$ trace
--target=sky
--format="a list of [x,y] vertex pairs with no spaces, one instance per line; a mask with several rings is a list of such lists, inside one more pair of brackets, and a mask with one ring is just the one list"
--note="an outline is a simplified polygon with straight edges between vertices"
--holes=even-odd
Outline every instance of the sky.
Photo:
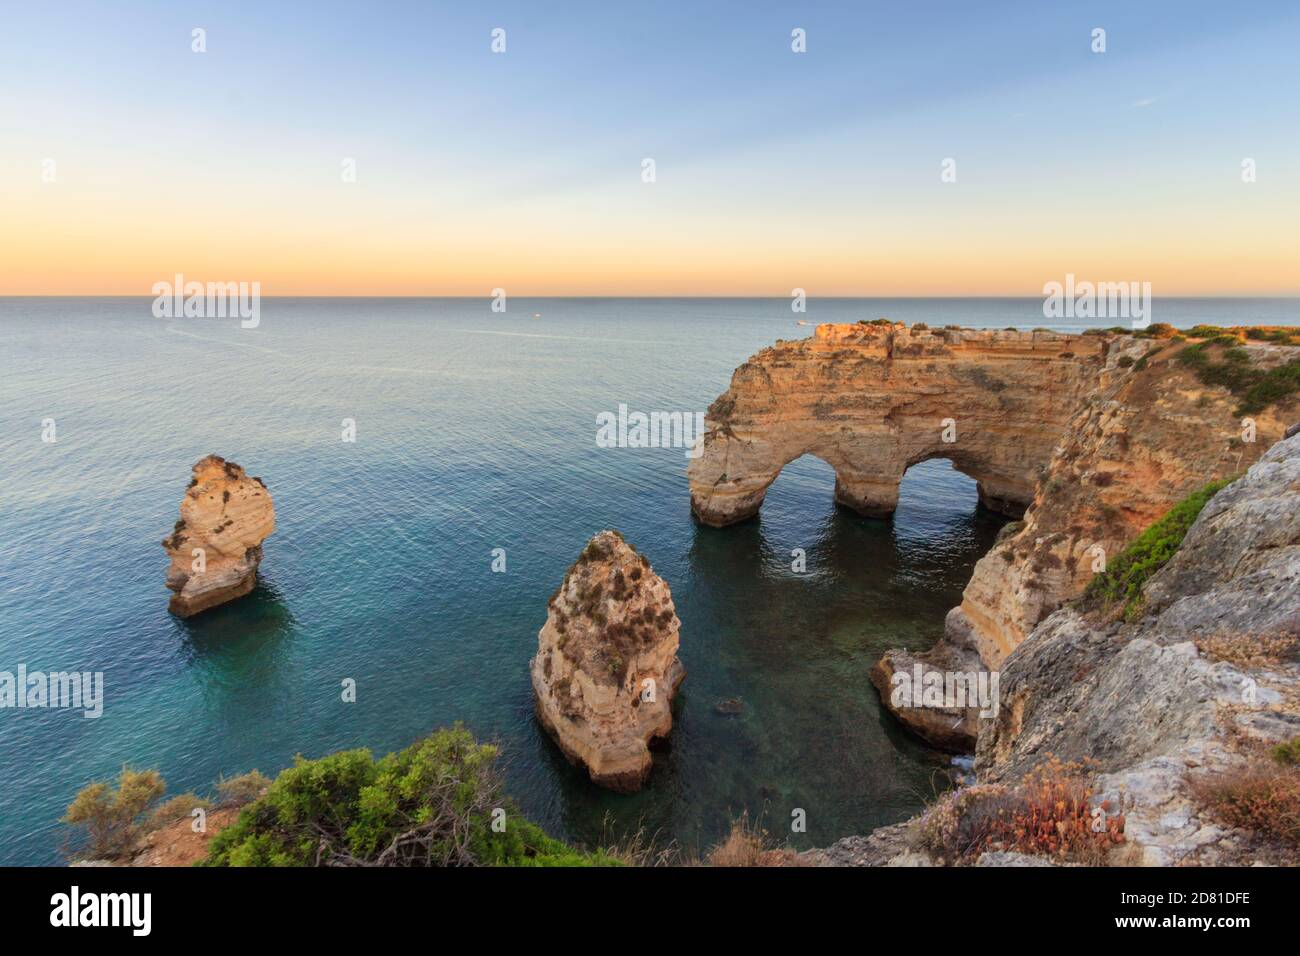
[[[1051,280],[1151,281],[1154,295],[1300,295],[1300,2],[867,2],[345,2],[0,2],[0,294],[147,295],[158,280],[260,281],[263,295],[484,295],[791,295],[1039,295]],[[805,30],[806,53],[792,51],[792,30]],[[505,52],[492,52],[492,30],[505,30]],[[1093,29],[1105,29],[1105,53],[1093,52]],[[193,52],[193,29],[203,29],[207,52]],[[1244,160],[1254,161],[1255,181],[1243,183]]]

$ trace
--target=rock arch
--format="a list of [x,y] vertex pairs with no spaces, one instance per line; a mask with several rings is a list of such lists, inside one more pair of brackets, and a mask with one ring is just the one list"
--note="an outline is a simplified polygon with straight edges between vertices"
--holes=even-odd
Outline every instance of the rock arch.
[[977,481],[982,504],[1017,517],[1032,500],[1036,481],[1085,396],[1097,386],[1106,364],[1106,338],[1041,332],[908,329],[901,325],[820,325],[811,339],[776,343],[736,369],[729,389],[708,410],[703,452],[688,468],[692,510],[703,523],[720,527],[756,515],[771,484],[788,463],[808,453],[828,463],[836,472],[835,500],[864,515],[881,518],[895,511],[901,479],[909,466],[940,456]]

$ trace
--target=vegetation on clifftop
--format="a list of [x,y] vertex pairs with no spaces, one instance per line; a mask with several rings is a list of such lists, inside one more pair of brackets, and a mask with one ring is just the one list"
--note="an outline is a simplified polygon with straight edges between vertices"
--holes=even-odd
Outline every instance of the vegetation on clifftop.
[[1260,369],[1251,364],[1249,353],[1239,345],[1239,340],[1233,336],[1219,336],[1205,342],[1189,345],[1178,354],[1177,361],[1193,370],[1202,384],[1224,387],[1240,399],[1236,414],[1254,414],[1300,390],[1300,359],[1266,370]]
[[245,804],[262,795],[270,781],[256,770],[217,782],[215,797],[205,798],[189,792],[176,795],[164,801],[166,783],[157,770],[135,770],[124,766],[115,785],[106,781],[97,781],[83,788],[68,807],[62,821],[73,829],[67,854],[72,859],[129,862],[147,835],[187,817],[191,817],[196,809],[230,808]]
[[1099,805],[1105,816],[1098,817],[1092,807],[1095,769],[1085,762],[1064,762],[1049,754],[1044,763],[1030,771],[1016,784],[976,784],[951,791],[930,808],[921,822],[920,846],[947,865],[968,865],[988,851],[1016,852],[1089,865],[1103,865],[1110,850],[1124,842],[1125,817],[1105,800]]
[[1100,610],[1107,611],[1122,603],[1125,620],[1132,620],[1141,615],[1143,600],[1143,588],[1149,578],[1169,561],[1179,548],[1186,534],[1210,498],[1234,479],[1226,479],[1210,483],[1182,500],[1145,531],[1088,584],[1081,599],[1081,607],[1086,611]]
[[1245,765],[1229,773],[1220,773],[1188,779],[1191,790],[1198,803],[1209,811],[1212,816],[1227,826],[1251,830],[1261,837],[1292,847],[1300,846],[1300,737],[1274,746],[1266,755],[1257,753],[1248,759]]

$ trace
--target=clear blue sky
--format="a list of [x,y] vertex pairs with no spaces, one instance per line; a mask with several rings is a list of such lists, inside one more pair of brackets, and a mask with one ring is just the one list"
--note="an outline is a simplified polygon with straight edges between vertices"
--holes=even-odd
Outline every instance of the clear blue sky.
[[[14,271],[0,275],[0,292],[128,291],[175,267],[240,276],[254,271],[279,291],[460,292],[501,285],[542,292],[784,293],[793,284],[828,293],[1033,292],[1064,270],[1116,279],[1154,277],[1170,292],[1300,292],[1295,222],[1300,200],[1300,4],[1290,2],[726,3],[26,3],[0,2],[0,201],[11,210],[0,241]],[[1245,156],[1258,161],[1259,182],[1243,188],[1238,169]],[[342,158],[357,160],[357,183],[339,185]],[[507,53],[489,52],[491,28],[507,29]],[[939,183],[940,161],[957,159],[957,183]],[[191,53],[190,30],[206,28],[208,53]],[[807,54],[790,52],[791,28],[807,30]],[[58,160],[57,184],[39,181],[44,159]],[[653,187],[639,181],[644,156],[658,164]],[[1107,53],[1090,51],[1092,28],[1107,30]]]

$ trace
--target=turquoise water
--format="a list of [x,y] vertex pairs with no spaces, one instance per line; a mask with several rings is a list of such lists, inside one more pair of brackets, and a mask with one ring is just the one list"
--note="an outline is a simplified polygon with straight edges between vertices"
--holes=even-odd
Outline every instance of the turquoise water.
[[[812,458],[792,463],[773,486],[759,520],[725,530],[698,528],[691,519],[681,449],[598,449],[594,416],[623,404],[645,411],[703,410],[727,385],[733,367],[774,339],[802,337],[786,300],[511,300],[507,314],[490,313],[486,300],[265,299],[257,330],[223,319],[155,320],[146,299],[0,299],[0,463],[0,669],[104,671],[105,714],[96,721],[62,710],[0,710],[0,864],[56,863],[62,810],[79,788],[128,764],[160,768],[172,791],[207,790],[217,777],[361,745],[386,753],[456,719],[502,746],[509,792],[554,834],[588,843],[639,825],[688,847],[712,842],[743,809],[784,835],[794,807],[807,811],[807,833],[789,837],[796,846],[816,845],[906,817],[946,782],[946,760],[903,735],[882,714],[867,671],[883,648],[928,646],[1002,521],[976,509],[974,484],[939,460],[910,470],[893,521],[862,520],[833,507],[831,470]],[[594,788],[559,755],[533,718],[527,670],[549,595],[592,533],[618,527],[671,583],[681,621],[685,681],[671,743],[642,794],[621,797]],[[214,451],[263,476],[275,500],[279,530],[266,542],[261,586],[247,598],[186,622],[168,615],[161,538],[171,529],[192,462]],[[810,323],[878,317],[998,327],[1043,325],[1040,300],[812,301]],[[1158,303],[1158,321],[1298,323],[1295,300]],[[714,704],[737,695],[745,704],[740,717],[717,716]],[[807,549],[808,573],[790,571],[790,549]],[[507,549],[507,573],[491,573],[492,549]],[[340,442],[341,419],[356,419],[357,442]],[[357,680],[358,702],[341,702],[340,681]],[[41,421],[56,419],[57,443],[41,442]]]

